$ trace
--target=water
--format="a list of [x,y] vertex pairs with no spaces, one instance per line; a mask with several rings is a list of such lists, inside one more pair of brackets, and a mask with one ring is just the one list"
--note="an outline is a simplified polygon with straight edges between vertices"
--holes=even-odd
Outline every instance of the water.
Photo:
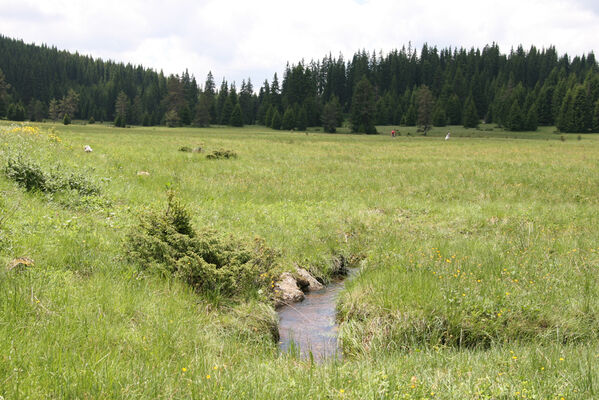
[[336,299],[339,292],[344,286],[343,280],[333,283],[321,290],[308,293],[302,302],[284,306],[279,309],[279,325],[280,341],[279,346],[282,352],[299,352],[300,357],[309,358],[311,352],[314,359],[319,360],[340,357],[341,354],[337,338],[338,327],[336,321]]

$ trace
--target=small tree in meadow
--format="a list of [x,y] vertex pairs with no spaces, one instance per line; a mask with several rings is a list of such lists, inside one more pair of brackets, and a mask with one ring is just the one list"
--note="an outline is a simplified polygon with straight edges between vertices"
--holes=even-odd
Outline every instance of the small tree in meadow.
[[282,121],[282,120],[281,116],[278,110],[274,110],[270,126],[272,129],[279,130],[281,129]]
[[295,126],[295,114],[292,108],[288,107],[284,114],[282,122],[282,129],[286,130],[290,130],[294,128]]
[[240,127],[244,126],[243,125],[243,119],[241,107],[239,103],[237,103],[234,108],[231,114],[230,123],[231,126]]

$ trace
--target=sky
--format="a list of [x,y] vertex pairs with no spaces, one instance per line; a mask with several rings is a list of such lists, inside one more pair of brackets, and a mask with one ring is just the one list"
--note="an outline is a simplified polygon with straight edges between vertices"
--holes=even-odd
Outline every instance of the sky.
[[347,60],[358,50],[387,52],[411,43],[413,48],[420,49],[424,43],[441,48],[448,47],[481,48],[495,41],[504,54],[521,44],[527,49],[534,44],[538,49],[554,45],[560,55],[566,53],[571,56],[596,52],[599,42],[599,0],[363,0],[171,0],[167,1],[145,0],[41,0],[0,0],[0,34],[23,40],[28,43],[44,44],[86,55],[149,67],[167,74],[183,72],[187,68],[202,85],[208,72],[212,71],[218,85],[223,78],[240,86],[242,79],[251,78],[255,91],[265,79],[271,80],[275,72],[281,76],[286,64],[319,59],[330,53],[335,57],[342,53]]

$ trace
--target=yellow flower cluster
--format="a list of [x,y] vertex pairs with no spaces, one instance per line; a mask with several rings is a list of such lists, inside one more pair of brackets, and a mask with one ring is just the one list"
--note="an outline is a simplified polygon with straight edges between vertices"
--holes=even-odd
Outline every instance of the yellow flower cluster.
[[7,129],[9,130],[2,131],[8,134],[19,134],[34,135],[38,135],[41,133],[39,128],[38,127],[23,124],[19,125],[12,125]]

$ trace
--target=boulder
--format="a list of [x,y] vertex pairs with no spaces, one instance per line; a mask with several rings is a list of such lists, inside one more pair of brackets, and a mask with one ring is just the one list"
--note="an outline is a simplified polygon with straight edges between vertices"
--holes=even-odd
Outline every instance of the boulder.
[[275,283],[275,307],[277,308],[284,305],[298,302],[303,301],[304,297],[304,293],[299,288],[296,280],[291,273],[285,271],[281,276],[278,282]]
[[297,280],[300,285],[303,291],[315,291],[323,289],[324,287],[317,279],[306,270],[298,267],[296,271],[299,278]]

